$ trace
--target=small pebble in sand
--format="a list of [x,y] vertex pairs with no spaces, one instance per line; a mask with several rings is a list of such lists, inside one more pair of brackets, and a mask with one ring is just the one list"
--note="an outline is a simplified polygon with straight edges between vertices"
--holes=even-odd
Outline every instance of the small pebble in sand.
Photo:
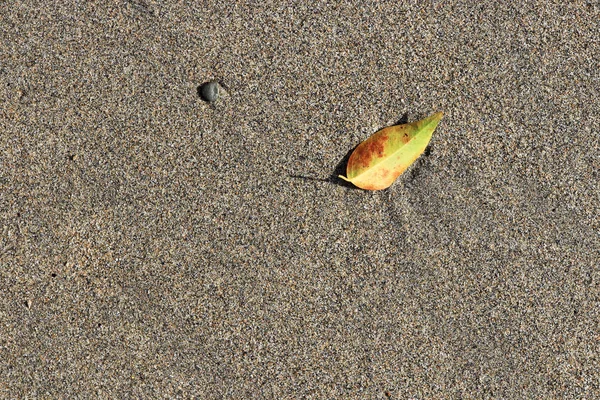
[[219,95],[219,86],[218,82],[214,81],[213,81],[205,83],[201,86],[200,90],[200,94],[203,100],[207,101],[208,102],[212,102],[216,101]]

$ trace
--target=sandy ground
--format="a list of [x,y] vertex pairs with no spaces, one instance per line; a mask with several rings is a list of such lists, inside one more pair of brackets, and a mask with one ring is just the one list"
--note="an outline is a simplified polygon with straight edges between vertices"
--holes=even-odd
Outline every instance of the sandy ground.
[[[103,2],[3,1],[0,11],[0,398],[396,399],[485,398],[600,398],[600,29],[600,7],[596,1],[479,2],[429,1],[343,2],[339,5],[273,2],[115,0]],[[356,189],[331,176],[343,171],[348,152],[369,135],[400,120],[415,121],[438,110],[446,112],[427,151],[389,190],[372,192]],[[215,78],[225,90],[213,105],[200,99],[197,86]]]

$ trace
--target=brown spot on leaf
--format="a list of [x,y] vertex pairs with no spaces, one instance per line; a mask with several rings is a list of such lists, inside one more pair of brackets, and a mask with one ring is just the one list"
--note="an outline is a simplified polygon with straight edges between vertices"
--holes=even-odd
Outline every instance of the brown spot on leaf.
[[376,140],[368,140],[361,145],[358,149],[356,162],[363,168],[368,168],[372,162],[373,158],[379,158],[384,157],[385,143],[388,139],[388,136],[384,135],[383,136],[374,138],[372,138]]

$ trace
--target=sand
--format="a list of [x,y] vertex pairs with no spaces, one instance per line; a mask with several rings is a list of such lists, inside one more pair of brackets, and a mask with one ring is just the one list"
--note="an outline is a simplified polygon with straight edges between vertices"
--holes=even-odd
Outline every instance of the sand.
[[[600,7],[593,1],[550,2],[356,1],[308,6],[305,2],[167,2],[133,0],[90,3],[51,1],[0,2],[0,398],[395,399],[486,398],[600,398],[600,110]],[[369,193],[333,177],[343,171],[349,151],[374,132],[398,121],[414,121],[437,111],[445,113],[426,153],[388,189]],[[221,82],[221,95],[215,103],[203,102],[197,87],[211,79]]]

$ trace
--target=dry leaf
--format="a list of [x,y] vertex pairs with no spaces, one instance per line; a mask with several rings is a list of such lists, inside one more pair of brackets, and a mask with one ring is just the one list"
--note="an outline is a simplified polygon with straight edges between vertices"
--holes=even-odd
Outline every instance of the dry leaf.
[[352,183],[360,188],[368,190],[379,190],[387,188],[422,154],[429,142],[433,132],[443,116],[443,112],[438,112],[422,120],[407,124],[393,126],[382,129],[358,145],[351,155],[347,165],[347,177],[339,176],[341,178]]

